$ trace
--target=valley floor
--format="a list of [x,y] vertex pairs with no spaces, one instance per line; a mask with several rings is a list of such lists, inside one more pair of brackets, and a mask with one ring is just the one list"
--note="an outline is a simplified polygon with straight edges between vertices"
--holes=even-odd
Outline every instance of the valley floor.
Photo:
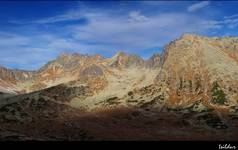
[[234,140],[238,139],[238,129],[237,125],[238,121],[238,116],[230,116],[226,123],[221,121],[213,112],[199,113],[163,112],[158,112],[148,111],[141,109],[117,108],[116,109],[100,110],[89,112],[85,112],[70,108],[64,109],[60,113],[60,106],[58,109],[58,114],[52,115],[43,114],[34,115],[34,118],[22,121],[13,118],[1,116],[0,125],[0,138],[2,141],[9,140],[35,140],[43,141],[47,140],[58,141],[72,140],[83,141],[94,140],[92,141],[111,140],[201,140],[205,141],[218,140]]

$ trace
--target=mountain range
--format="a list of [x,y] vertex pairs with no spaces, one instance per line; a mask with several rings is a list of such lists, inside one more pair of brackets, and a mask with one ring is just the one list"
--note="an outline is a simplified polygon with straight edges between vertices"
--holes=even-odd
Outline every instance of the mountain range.
[[136,55],[131,55],[121,52],[110,58],[104,58],[99,55],[87,55],[63,53],[54,60],[49,62],[37,71],[30,71],[14,70],[0,67],[0,139],[5,140],[98,140],[121,140],[149,139],[158,140],[192,140],[196,139],[209,140],[224,139],[230,140],[237,139],[238,105],[238,37],[208,37],[191,34],[185,34],[166,45],[161,54],[155,54],[147,61]]

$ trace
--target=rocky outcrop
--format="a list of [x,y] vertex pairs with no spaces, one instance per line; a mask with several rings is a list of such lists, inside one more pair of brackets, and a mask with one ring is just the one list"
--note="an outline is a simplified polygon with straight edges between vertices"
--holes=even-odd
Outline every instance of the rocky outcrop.
[[[136,55],[130,55],[120,52],[111,58],[104,58],[99,55],[95,55],[91,56],[87,55],[62,53],[58,58],[48,63],[39,70],[35,72],[14,71],[3,68],[0,75],[0,88],[3,92],[10,91],[23,91],[27,93],[41,90],[70,82],[76,84],[89,86],[95,95],[101,90],[119,87],[118,94],[130,92],[125,90],[143,89],[142,83],[144,86],[153,85],[155,89],[160,88],[155,86],[162,84],[168,97],[165,101],[167,106],[173,108],[187,107],[196,102],[201,100],[206,107],[216,108],[220,108],[237,105],[238,80],[237,49],[237,38],[233,37],[218,38],[216,37],[207,37],[195,35],[185,34],[178,39],[166,45],[162,54],[156,54],[146,61]],[[224,102],[218,98],[213,98],[217,96],[226,98],[224,105],[219,105],[213,101]],[[219,85],[219,92],[214,92],[214,82]],[[148,99],[153,99],[154,96],[160,96],[150,92]],[[152,74],[149,80],[147,72]],[[157,73],[157,77],[153,78],[155,73]],[[111,95],[109,94],[101,94],[104,95]],[[8,90],[3,91],[4,88]]]
[[24,81],[26,81],[32,78],[34,74],[34,72],[28,71],[17,70],[9,69],[2,67],[0,67],[0,92],[11,93],[15,93],[20,92],[20,87],[19,89],[18,84]]
[[154,54],[150,59],[146,61],[146,67],[154,69],[159,69],[161,66],[161,55],[159,54]]
[[[125,138],[132,136],[136,139],[148,137],[152,139],[191,139],[237,139],[238,107],[238,91],[237,38],[231,37],[219,38],[185,34],[178,39],[167,44],[162,54],[156,54],[146,61],[135,55],[130,55],[120,52],[111,58],[103,58],[98,55],[91,56],[76,54],[61,54],[57,59],[50,62],[35,72],[15,71],[3,68],[0,75],[0,122],[1,126],[0,139],[23,139],[31,137],[39,139],[70,140],[74,139],[79,140],[91,139],[91,132],[96,137],[102,137],[102,139],[110,135],[107,139],[120,137]],[[82,130],[81,126],[91,131]],[[19,92],[25,89],[25,94]],[[92,116],[88,114],[95,112]],[[4,135],[15,135],[11,137]],[[15,134],[10,131],[17,131]]]
[[109,66],[114,67],[122,67],[126,68],[133,67],[143,67],[145,63],[145,61],[140,57],[136,55],[128,55],[122,52],[118,52],[117,54],[110,59]]
[[1,79],[7,81],[5,80],[9,80],[11,82],[22,80],[26,80],[32,77],[34,73],[35,72],[29,71],[17,70],[13,69],[9,69],[2,67],[0,67],[0,77]]
[[81,76],[89,76],[94,77],[99,76],[103,76],[104,73],[103,72],[102,68],[101,68],[98,66],[94,64],[86,68],[81,72],[80,73]]
[[[238,38],[212,38],[194,35],[185,34],[178,39],[170,43],[166,46],[161,59],[161,70],[157,78],[157,82],[166,82],[168,87],[170,90],[168,104],[175,106],[185,106],[198,100],[201,99],[208,105],[211,105],[213,83],[216,82],[220,85],[225,95],[229,96],[228,105],[237,105],[237,99],[236,101],[237,94],[231,89],[236,89],[238,88],[231,83],[237,83],[238,79],[238,67],[235,54],[238,50],[237,46],[234,42]],[[233,54],[231,58],[231,50]],[[227,49],[232,48],[229,50]]]

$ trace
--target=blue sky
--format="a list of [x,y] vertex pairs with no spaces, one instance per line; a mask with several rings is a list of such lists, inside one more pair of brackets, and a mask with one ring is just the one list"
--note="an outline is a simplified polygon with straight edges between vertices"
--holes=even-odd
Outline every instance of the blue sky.
[[39,68],[50,60],[54,59],[62,52],[74,53],[75,52],[85,54],[100,54],[105,57],[110,57],[120,50],[130,54],[137,54],[145,58],[149,58],[152,54],[161,52],[164,46],[172,40],[178,38],[184,33],[193,33],[210,36],[238,36],[238,2],[233,1],[172,1],[168,2],[160,1],[107,1],[103,2],[93,1],[24,1],[12,2],[0,1],[0,65],[5,67],[29,70],[34,70]]

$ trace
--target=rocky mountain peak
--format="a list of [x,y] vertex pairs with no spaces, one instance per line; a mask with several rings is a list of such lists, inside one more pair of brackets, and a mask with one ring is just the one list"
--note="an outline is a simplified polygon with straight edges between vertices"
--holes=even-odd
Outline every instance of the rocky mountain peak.
[[71,56],[71,54],[69,53],[63,52],[61,53],[60,53],[58,57],[61,58],[68,57],[66,56]]
[[[237,130],[238,94],[238,58],[238,43],[237,38],[228,38],[206,37],[188,34],[184,34],[181,38],[171,42],[165,48],[162,54],[155,54],[149,59],[145,61],[137,55],[129,55],[122,52],[117,53],[113,58],[105,59],[98,55],[62,54],[55,60],[48,63],[41,72],[35,72],[33,78],[28,78],[27,72],[2,68],[0,66],[0,94],[1,106],[0,117],[1,125],[5,125],[7,130],[16,131],[17,126],[19,134],[24,131],[24,135],[32,134],[39,138],[39,133],[44,137],[55,137],[50,135],[48,129],[52,129],[52,135],[54,135],[59,131],[63,131],[64,133],[59,132],[60,139],[65,135],[66,139],[80,135],[85,139],[86,134],[82,133],[81,127],[85,127],[92,130],[85,130],[90,133],[95,132],[97,136],[100,130],[94,130],[99,127],[101,128],[112,121],[100,134],[111,133],[114,138],[115,129],[121,127],[127,123],[132,123],[129,129],[123,127],[123,131],[133,135],[137,132],[141,134],[136,128],[143,129],[146,127],[147,134],[142,134],[148,136],[148,129],[152,129],[151,133],[160,128],[160,138],[166,132],[166,138],[172,129],[175,131],[170,135],[179,138],[176,134],[181,136],[181,130],[188,131],[184,136],[190,135],[193,127],[196,128],[194,133],[199,137],[204,138],[204,135],[198,135],[198,129],[209,134],[208,139],[212,135],[210,131],[216,131],[224,140],[224,133],[228,132],[227,136],[237,139],[235,134]],[[72,136],[63,130],[64,126],[71,132]],[[131,114],[121,109],[132,109]],[[36,133],[36,122],[41,126]],[[100,118],[99,110],[106,113]],[[117,109],[119,110],[120,114],[110,112]],[[82,120],[78,120],[82,113],[87,114],[82,116]],[[27,80],[18,81],[25,76]],[[19,90],[27,90],[20,94]],[[105,119],[100,124],[99,119]],[[15,125],[9,126],[11,121]],[[87,115],[95,112],[92,116]],[[107,132],[109,126],[111,131]],[[54,127],[59,127],[58,131]],[[95,115],[95,119],[91,117]],[[32,128],[31,132],[28,131]]]
[[[106,81],[107,74],[114,75],[119,73],[112,73],[114,69],[120,71],[123,69],[127,70],[128,68],[137,70],[142,69],[148,69],[153,72],[158,70],[166,74],[168,82],[168,88],[172,91],[180,91],[181,85],[186,82],[187,89],[190,86],[194,87],[198,81],[202,84],[208,83],[212,86],[212,82],[217,80],[217,78],[229,80],[238,78],[237,71],[238,46],[236,38],[231,37],[229,38],[204,37],[199,35],[189,34],[184,34],[178,39],[173,41],[166,46],[162,54],[155,54],[149,59],[145,61],[139,55],[129,55],[122,51],[117,53],[112,58],[106,59],[99,55],[83,55],[76,53],[72,54],[66,53],[61,53],[57,59],[50,62],[41,69],[41,71],[36,74],[31,86],[39,85],[43,83],[48,86],[42,86],[43,88],[68,81],[84,79],[88,82],[93,78],[97,79],[101,78]],[[161,73],[156,72],[156,83],[161,81],[158,77],[162,77]],[[15,79],[14,74],[9,73],[5,76]],[[2,77],[6,73],[1,73]],[[38,87],[33,89],[35,90],[39,89]],[[6,78],[1,77],[2,80]],[[199,81],[203,78],[203,81]]]
[[149,59],[148,61],[147,59],[147,67],[152,68],[156,68],[160,67],[161,57],[161,55],[159,54],[153,54]]
[[20,70],[14,69],[8,69],[4,67],[1,67],[0,65],[0,78],[3,79],[8,79],[6,78],[13,80],[25,80],[31,78],[34,73],[35,72],[29,71]]
[[201,37],[199,35],[195,34],[187,33],[185,33],[181,35],[180,39],[188,39],[196,37]]
[[122,52],[118,52],[117,54],[110,59],[110,61],[109,65],[113,67],[137,67],[141,66],[140,67],[144,65],[145,62],[144,61],[140,56],[136,55],[127,55],[126,53]]
[[128,56],[125,52],[121,51],[117,52],[112,58],[117,58],[117,59],[121,57],[128,57]]

